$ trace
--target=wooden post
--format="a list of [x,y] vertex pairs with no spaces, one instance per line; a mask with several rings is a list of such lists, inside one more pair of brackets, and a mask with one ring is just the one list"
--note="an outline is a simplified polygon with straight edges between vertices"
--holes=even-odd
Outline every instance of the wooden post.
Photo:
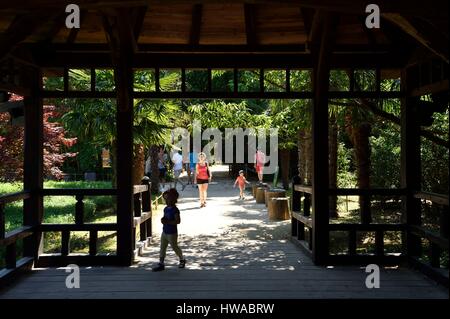
[[[152,214],[151,195],[151,185],[150,180],[146,175],[142,180],[142,184],[148,186],[148,190],[146,192],[142,193],[142,211],[145,212]],[[144,223],[146,224],[145,231],[146,239],[147,239],[152,236],[152,218],[150,218]],[[141,230],[141,237],[142,235],[142,228]]]
[[75,195],[77,201],[75,205],[75,223],[78,224],[83,224],[84,222],[84,201],[83,203],[84,195]]
[[[24,189],[31,192],[31,197],[24,201],[24,209],[23,224],[26,226],[37,226],[42,223],[43,215],[43,198],[42,194],[43,184],[43,108],[42,99],[40,98],[41,78],[40,72],[36,70],[31,70],[23,75],[27,79],[30,89],[30,95],[24,97],[24,114],[25,120],[24,143]],[[35,232],[32,236],[28,237],[23,240],[23,247],[24,245],[23,255],[29,257],[34,257],[35,262],[43,250],[42,233]]]
[[329,200],[328,195],[329,191],[328,156],[328,97],[330,69],[329,64],[334,38],[334,33],[337,23],[336,17],[319,10],[314,19],[313,33],[311,36],[311,49],[314,63],[313,78],[314,100],[312,112],[312,136],[313,140],[312,183],[312,207],[313,211],[312,222],[313,227],[312,240],[312,256],[315,264],[325,264],[329,253],[329,233],[328,229],[329,215]]
[[132,94],[133,88],[132,55],[127,48],[121,47],[116,60],[115,76],[117,91],[117,110],[116,114],[117,130],[117,220],[118,225],[117,242],[117,253],[120,259],[121,264],[128,265],[132,263],[134,254],[133,249],[135,240],[133,237],[133,174],[132,166],[133,160],[133,98]]
[[301,193],[295,190],[295,186],[301,184],[300,177],[295,175],[292,181],[292,201],[291,203],[292,211],[299,212],[301,211]]
[[[411,76],[404,70],[401,75],[401,88],[407,97],[401,99],[401,187],[406,188],[409,193],[402,199],[402,221],[408,225],[421,225],[421,206],[420,199],[413,198],[413,192],[421,190],[421,169],[420,146],[420,129],[417,111],[417,98],[408,97],[408,87],[415,85],[419,78]],[[421,252],[421,240],[407,229],[406,236],[402,242],[407,244],[402,248],[408,256],[419,256]]]

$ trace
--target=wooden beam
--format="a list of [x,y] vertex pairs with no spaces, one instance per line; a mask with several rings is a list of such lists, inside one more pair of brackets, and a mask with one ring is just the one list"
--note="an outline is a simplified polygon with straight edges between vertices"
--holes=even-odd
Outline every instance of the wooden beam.
[[407,34],[435,54],[443,59],[447,63],[449,63],[449,57],[448,41],[449,39],[443,36],[439,36],[439,30],[431,30],[430,28],[426,28],[423,23],[421,27],[418,27],[416,22],[412,19],[409,19],[399,14],[391,13],[383,13],[382,17],[396,25],[400,28]]
[[141,6],[143,7],[138,7],[133,10],[133,32],[136,43],[138,43],[139,37],[140,36],[143,25],[147,11],[148,7],[146,6]]
[[201,29],[203,6],[202,4],[195,4],[192,10],[191,27],[189,39],[189,44],[193,46],[199,44]]
[[[41,74],[36,69],[27,74],[27,78],[30,90],[30,94],[24,97],[25,128],[24,137],[24,189],[31,192],[31,197],[24,200],[24,208],[23,225],[32,227],[41,225],[43,218],[43,198],[41,191],[43,188],[43,139],[43,105],[39,93],[41,86]],[[34,235],[24,239],[24,257],[33,257],[35,261],[42,252],[42,234],[35,231]]]
[[133,261],[135,240],[133,224],[133,207],[134,203],[133,184],[133,120],[134,116],[133,103],[133,70],[132,68],[134,55],[137,50],[137,45],[128,11],[124,10],[117,10],[114,24],[109,31],[112,50],[112,59],[115,66],[115,75],[117,98],[116,124],[117,128],[116,148],[117,167],[117,222],[118,226],[117,241],[117,254],[123,265],[130,265]]
[[2,61],[16,46],[18,44],[24,40],[35,31],[36,28],[41,25],[42,21],[48,17],[48,13],[46,14],[41,11],[39,11],[31,14],[27,14],[19,16],[15,19],[8,28],[5,33],[0,35],[0,61]]
[[[448,18],[448,1],[442,0],[438,0],[431,3],[418,0],[378,0],[377,3],[383,12],[401,13],[406,15],[415,16],[421,16],[434,19]],[[299,5],[304,7],[346,14],[365,14],[365,7],[367,3],[363,1],[345,0],[284,0],[283,4]],[[106,7],[115,8],[125,8],[133,6],[154,5],[167,5],[168,0],[131,0],[127,1],[119,0],[101,0],[97,1],[87,0],[78,0],[76,3],[81,7],[87,9],[101,9]],[[71,0],[37,0],[33,1],[24,1],[0,2],[0,10],[19,11],[35,10],[41,8],[59,8],[74,2]],[[265,5],[280,5],[280,0],[252,0],[251,3]],[[217,3],[223,4],[224,0],[195,0],[196,3],[206,4]],[[192,4],[193,0],[172,0],[169,4]],[[231,3],[242,4],[244,0],[227,0],[226,3]]]
[[303,7],[300,9],[304,24],[305,32],[305,33],[309,35],[310,34],[313,22],[314,15],[315,13],[314,9],[306,8]]
[[[408,195],[404,196],[402,202],[402,222],[409,226],[421,224],[421,208],[420,199],[414,198],[413,191],[421,190],[421,164],[420,129],[417,104],[419,98],[406,97],[401,99],[401,175],[400,180],[402,188],[406,188],[409,192]],[[415,256],[419,256],[421,252],[421,243],[420,238],[407,231],[406,236],[402,241],[404,252],[410,257]],[[401,77],[401,90],[408,93],[408,87],[414,87],[419,78],[409,74],[403,69]]]
[[[215,54],[201,53],[145,53],[141,52],[134,55],[133,67],[138,68],[218,68],[252,68],[281,69],[310,68],[313,66],[312,61],[313,56],[310,54],[289,54],[277,53],[257,54],[235,53],[219,53]],[[36,64],[42,67],[51,68],[75,67],[92,68],[109,68],[113,66],[111,61],[109,52],[73,52],[51,51],[40,50],[34,52],[34,59]],[[330,58],[330,63],[333,68],[399,68],[403,67],[406,61],[404,56],[390,53],[377,53],[345,54],[333,53]]]
[[245,27],[246,31],[246,37],[247,45],[252,46],[256,45],[257,43],[256,29],[255,14],[255,6],[252,4],[245,3],[244,6]]
[[329,233],[328,229],[329,219],[329,193],[328,156],[328,98],[330,66],[330,58],[335,37],[338,21],[336,16],[323,12],[319,11],[315,14],[313,26],[311,32],[311,49],[314,59],[313,79],[314,101],[312,111],[313,162],[312,173],[313,240],[312,250],[313,260],[315,264],[325,264],[329,256]]

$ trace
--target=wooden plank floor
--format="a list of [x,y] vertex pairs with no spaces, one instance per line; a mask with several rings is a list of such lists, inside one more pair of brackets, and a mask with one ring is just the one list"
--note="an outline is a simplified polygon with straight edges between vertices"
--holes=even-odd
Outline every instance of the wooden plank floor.
[[[273,299],[356,298],[448,298],[448,290],[415,271],[403,268],[381,269],[380,289],[368,289],[365,285],[366,274],[363,268],[354,266],[326,267],[314,266],[310,259],[295,245],[289,239],[289,221],[272,222],[267,219],[267,212],[264,205],[256,204],[251,197],[243,201],[239,201],[230,181],[221,181],[210,186],[208,208],[197,209],[196,190],[190,186],[183,192],[179,202],[182,218],[179,241],[187,260],[187,269],[177,269],[177,260],[169,247],[165,272],[153,273],[150,268],[157,262],[159,238],[155,238],[152,244],[131,268],[111,267],[81,267],[81,287],[77,289],[66,289],[65,282],[67,274],[64,269],[37,269],[0,291],[0,298],[116,298],[213,299]],[[155,224],[155,236],[160,232],[160,225]]]

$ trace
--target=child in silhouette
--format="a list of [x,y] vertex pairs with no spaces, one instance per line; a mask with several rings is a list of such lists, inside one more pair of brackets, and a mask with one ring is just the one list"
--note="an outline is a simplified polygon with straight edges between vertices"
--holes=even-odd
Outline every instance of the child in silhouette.
[[244,194],[245,188],[245,184],[250,184],[246,179],[244,175],[244,171],[242,170],[239,171],[239,176],[237,177],[233,187],[236,187],[236,184],[238,184],[240,191],[240,195],[239,199],[245,199]]
[[158,265],[151,270],[156,271],[161,271],[165,269],[164,259],[165,259],[167,247],[169,244],[179,258],[179,268],[184,268],[186,262],[183,256],[182,252],[177,243],[178,238],[177,225],[181,223],[180,216],[180,212],[176,205],[179,193],[173,188],[163,193],[163,197],[165,200],[167,205],[164,209],[164,215],[161,220],[161,222],[163,225],[163,231],[161,236],[160,253],[160,260]]

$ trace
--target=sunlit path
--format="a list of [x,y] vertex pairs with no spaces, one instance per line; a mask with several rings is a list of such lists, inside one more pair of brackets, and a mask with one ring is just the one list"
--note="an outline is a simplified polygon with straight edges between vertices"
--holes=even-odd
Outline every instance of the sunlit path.
[[169,247],[165,272],[153,273],[150,268],[158,261],[160,225],[156,222],[160,216],[155,216],[152,246],[147,248],[136,264],[129,268],[107,267],[81,267],[81,289],[66,289],[65,284],[66,274],[64,269],[39,269],[17,281],[0,295],[3,298],[209,298],[448,298],[448,291],[415,271],[408,269],[383,269],[381,275],[381,288],[368,290],[365,285],[366,273],[362,267],[318,267],[295,245],[289,239],[290,221],[268,221],[267,211],[263,204],[256,204],[249,191],[244,201],[238,199],[238,190],[232,188],[232,179],[217,178],[210,186],[207,207],[200,209],[197,197],[197,190],[189,185],[182,193],[178,205],[180,209],[182,222],[179,227],[180,243],[187,260],[186,269],[178,269],[176,256]]

